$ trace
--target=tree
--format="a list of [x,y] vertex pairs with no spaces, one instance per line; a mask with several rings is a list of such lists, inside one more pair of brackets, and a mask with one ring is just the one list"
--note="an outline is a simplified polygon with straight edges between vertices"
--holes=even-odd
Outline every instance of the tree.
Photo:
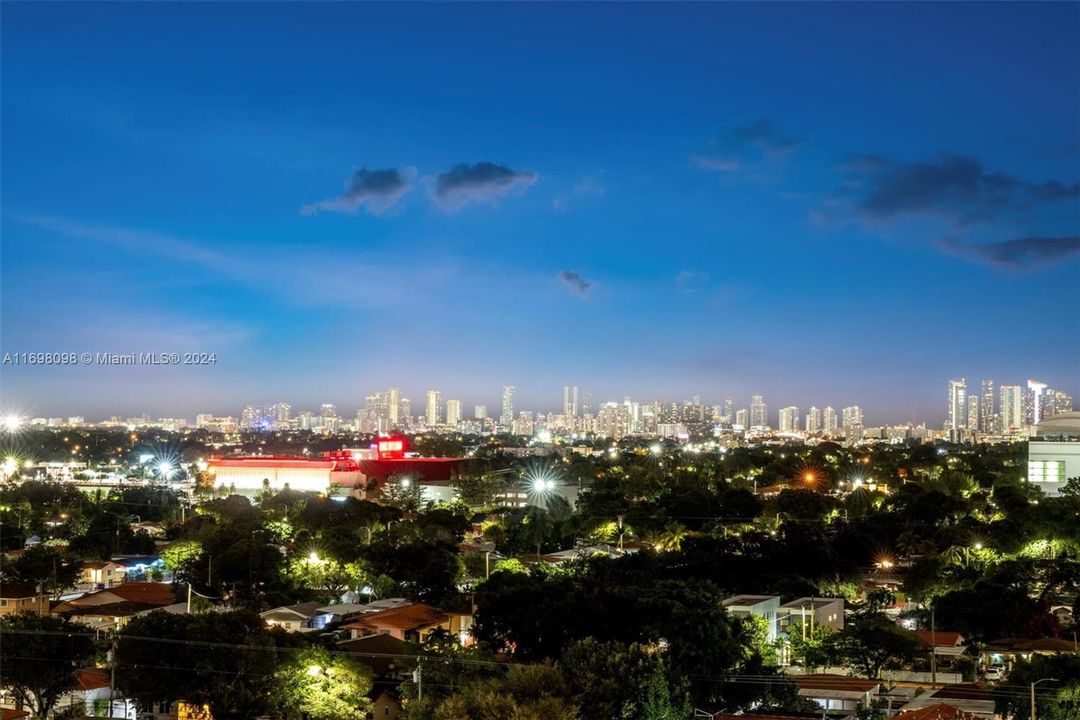
[[82,563],[66,556],[54,548],[43,545],[37,545],[26,549],[13,561],[1,564],[4,578],[40,585],[44,591],[58,596],[65,589],[74,586],[78,579]]
[[174,615],[160,611],[132,618],[120,633],[116,648],[116,685],[125,696],[143,708],[159,702],[185,702],[197,707],[208,706],[215,720],[242,720],[265,714],[274,685],[277,657],[270,633],[258,615],[249,610],[191,615]]
[[882,669],[900,667],[913,659],[921,647],[918,638],[913,632],[902,629],[882,614],[869,614],[855,619],[834,636],[838,653],[852,666],[865,677],[878,678]]
[[1037,688],[1037,717],[1041,720],[1074,720],[1080,716],[1080,654],[1073,653],[1048,656],[1034,655],[1028,660],[1018,660],[1012,668],[1006,685],[1002,685],[995,693],[998,710],[1007,718],[1014,720],[1030,720],[1030,683],[1046,678],[1053,678],[1057,680],[1041,683]]
[[686,688],[680,681],[673,685],[663,654],[636,644],[627,645],[616,642],[598,642],[590,637],[570,645],[560,662],[567,677],[573,685],[575,702],[581,711],[582,717],[593,718],[622,718],[626,720],[672,720],[689,717],[692,711]]
[[288,717],[294,716],[317,720],[363,720],[371,709],[371,700],[366,696],[372,687],[371,670],[346,656],[331,653],[322,647],[312,646],[300,651],[282,663],[275,676],[274,698],[277,706]]
[[3,685],[11,691],[17,701],[29,708],[35,717],[47,718],[59,699],[71,689],[74,671],[90,663],[94,656],[95,650],[90,628],[56,616],[41,616],[29,613],[5,615],[0,621],[0,673]]

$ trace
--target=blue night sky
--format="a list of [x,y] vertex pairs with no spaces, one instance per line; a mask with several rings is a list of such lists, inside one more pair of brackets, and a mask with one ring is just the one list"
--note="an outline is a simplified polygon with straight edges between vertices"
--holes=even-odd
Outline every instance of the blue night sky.
[[496,408],[502,384],[516,384],[520,407],[557,408],[563,384],[578,384],[600,401],[733,397],[738,408],[759,391],[771,407],[862,404],[868,423],[943,419],[948,378],[1023,383],[1030,376],[1080,395],[1080,8],[1078,4],[389,5],[4,3],[2,89],[3,351],[213,351],[218,364],[200,368],[3,368],[3,402],[32,415],[237,414],[243,404],[285,400],[302,410],[333,401],[350,416],[370,391],[400,385],[419,411],[426,388]]

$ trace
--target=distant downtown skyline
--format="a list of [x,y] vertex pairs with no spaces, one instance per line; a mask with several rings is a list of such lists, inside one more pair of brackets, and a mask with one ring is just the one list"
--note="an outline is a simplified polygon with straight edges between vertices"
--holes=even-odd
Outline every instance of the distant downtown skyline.
[[[237,405],[223,404],[219,401],[189,398],[183,407],[131,407],[130,401],[117,402],[116,409],[103,412],[84,408],[72,399],[65,403],[3,405],[4,414],[13,412],[24,418],[43,417],[84,417],[88,421],[104,421],[111,417],[130,418],[138,417],[194,419],[199,414],[239,418],[245,406],[271,406],[284,403],[290,406],[293,418],[305,411],[318,415],[326,404],[333,405],[339,417],[351,420],[367,405],[367,396],[397,388],[400,398],[411,403],[411,417],[424,419],[428,392],[434,390],[440,392],[440,402],[444,412],[448,400],[460,401],[462,418],[471,418],[476,405],[485,405],[489,417],[499,420],[503,400],[502,385],[489,395],[469,397],[444,388],[418,386],[390,385],[382,388],[372,388],[358,397],[326,397],[313,401],[291,398],[283,394],[263,393]],[[716,395],[691,392],[669,397],[647,397],[642,394],[628,393],[600,398],[583,385],[558,386],[552,394],[535,401],[536,393],[524,393],[525,387],[514,385],[514,413],[524,410],[541,414],[562,414],[565,387],[576,388],[578,416],[582,414],[587,402],[594,416],[601,405],[612,402],[620,403],[627,399],[642,404],[657,402],[682,404],[696,399],[703,405],[724,407],[729,396],[734,410],[751,410],[754,395],[762,396],[770,426],[777,427],[781,409],[794,406],[799,410],[800,424],[809,408],[833,407],[838,412],[844,407],[859,406],[866,426],[924,423],[929,427],[947,427],[955,407],[954,377],[937,382],[937,407],[924,414],[902,417],[891,416],[856,397],[838,398],[799,393],[808,400],[796,401],[789,395],[773,394],[763,391],[749,394],[723,393]],[[1026,396],[1028,379],[1039,378],[1051,390],[1059,391],[1075,398],[1079,394],[1062,385],[1048,381],[1044,375],[1021,379],[1009,378],[1000,382],[991,378],[967,378],[967,391],[983,411],[983,380],[993,380],[995,413],[998,408],[1001,385],[1021,387],[1021,395]],[[967,426],[966,408],[962,425]]]

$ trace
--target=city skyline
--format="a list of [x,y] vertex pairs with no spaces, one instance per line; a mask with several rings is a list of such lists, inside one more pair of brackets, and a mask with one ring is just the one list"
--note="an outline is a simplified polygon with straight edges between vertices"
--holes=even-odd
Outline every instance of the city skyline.
[[[571,407],[570,417],[595,417],[601,407],[632,402],[637,405],[696,405],[713,410],[727,422],[751,428],[770,428],[799,433],[838,429],[849,425],[870,426],[922,426],[953,430],[953,412],[962,418],[960,430],[983,433],[1020,428],[1025,424],[1037,424],[1040,414],[1071,411],[1074,394],[1034,378],[999,383],[990,377],[978,380],[979,392],[967,394],[966,378],[948,379],[940,419],[928,417],[889,418],[854,399],[847,401],[814,400],[790,405],[783,399],[770,405],[767,394],[756,393],[744,399],[727,392],[713,398],[690,392],[677,398],[648,398],[630,393],[617,398],[595,398],[586,386],[562,385],[562,403],[548,400],[533,405],[519,401],[517,386],[503,386],[497,407],[500,413],[492,418],[488,413],[489,403],[476,403],[457,394],[433,388],[411,394],[398,386],[369,391],[359,401],[296,403],[281,398],[246,402],[239,408],[201,406],[192,414],[140,409],[95,416],[69,409],[58,413],[38,412],[28,407],[4,407],[2,415],[27,420],[31,418],[95,418],[100,422],[113,418],[189,419],[193,417],[233,418],[245,425],[244,412],[259,411],[268,419],[295,420],[301,416],[330,417],[345,421],[360,417],[375,404],[384,407],[388,428],[412,421],[432,427],[445,425],[444,420],[490,420],[497,425],[508,428],[523,410],[530,415],[561,416]],[[1033,389],[1038,388],[1040,400],[1031,401]],[[736,420],[738,415],[745,415],[745,421]],[[415,404],[410,394],[420,398]],[[471,415],[464,410],[473,407]]]
[[1080,98],[1070,90],[1080,86],[1080,5],[901,5],[430,5],[418,20],[414,5],[267,5],[256,14],[214,5],[15,4],[5,5],[0,205],[3,352],[213,352],[212,366],[0,366],[1,404],[41,414],[226,411],[263,397],[314,408],[324,401],[359,404],[370,389],[407,381],[417,415],[431,387],[500,416],[500,386],[516,384],[519,407],[557,407],[566,379],[603,399],[762,394],[778,407],[859,403],[870,422],[916,418],[942,423],[941,377],[1040,379],[1077,396],[1080,325],[1069,307],[1077,286],[1080,243]]

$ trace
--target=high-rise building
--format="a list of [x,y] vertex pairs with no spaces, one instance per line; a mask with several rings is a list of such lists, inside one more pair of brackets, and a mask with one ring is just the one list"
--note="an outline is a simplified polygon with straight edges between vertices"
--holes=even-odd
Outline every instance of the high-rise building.
[[849,406],[842,409],[842,415],[843,435],[849,440],[860,440],[863,436],[863,416],[860,406]]
[[805,429],[807,433],[818,433],[821,429],[821,411],[816,407],[811,406],[808,411],[805,420]]
[[451,427],[457,427],[462,420],[462,407],[460,399],[448,399],[446,405],[446,424]]
[[746,429],[748,426],[749,411],[744,408],[735,412],[734,424],[742,429]]
[[430,428],[436,427],[442,424],[443,415],[442,406],[442,395],[440,391],[436,390],[428,390],[426,396],[425,418],[427,426]]
[[394,427],[402,425],[401,408],[401,396],[399,388],[390,388],[386,393],[386,402],[389,424]]
[[945,429],[951,431],[960,431],[965,427],[967,415],[966,408],[966,380],[962,378],[957,380],[950,380],[948,386],[948,408]]
[[764,429],[769,427],[768,422],[767,406],[763,400],[763,396],[759,395],[754,395],[751,400],[750,411],[750,424],[751,428]]
[[408,398],[401,398],[398,404],[399,407],[397,427],[404,428],[410,426],[412,417],[411,406],[411,400]]
[[723,422],[730,423],[733,421],[733,401],[731,396],[727,395],[724,400],[724,404],[722,417],[719,419]]
[[515,403],[514,404],[515,386],[503,386],[501,409],[499,423],[500,429],[506,432],[511,432],[513,428]]
[[273,423],[275,428],[279,429],[288,427],[291,419],[291,404],[284,402],[280,402],[272,405],[267,409],[267,415]]
[[474,406],[474,418],[478,420],[484,420],[488,418],[488,407],[484,404],[479,404]]
[[967,416],[966,429],[972,434],[977,432],[980,424],[979,409],[980,404],[973,395],[967,402]]
[[838,417],[835,409],[830,406],[824,407],[823,416],[823,430],[825,434],[835,434],[838,429]]
[[1064,413],[1072,412],[1073,408],[1073,399],[1068,393],[1058,390],[1048,390],[1046,395],[1048,400],[1046,404],[1048,409],[1046,416],[1047,417]]
[[1027,419],[1031,424],[1038,424],[1044,415],[1044,409],[1043,402],[1044,392],[1047,388],[1046,384],[1042,382],[1032,379],[1027,380],[1028,396],[1028,409],[1029,411]]
[[1022,428],[1024,423],[1022,389],[1020,385],[1001,385],[999,390],[1000,396],[999,412],[1000,416],[1000,429],[1005,432],[1018,430]]
[[994,405],[994,391],[995,387],[993,379],[983,379],[981,385],[982,392],[981,403],[981,411],[979,421],[979,430],[984,433],[991,433],[995,431]]
[[579,396],[579,390],[578,386],[564,386],[563,391],[563,415],[567,417],[577,417],[579,406],[578,402]]
[[779,414],[779,432],[792,433],[798,432],[799,416],[798,406],[789,406],[780,409]]
[[329,403],[325,403],[321,405],[320,416],[324,418],[337,418],[337,412],[336,405]]

